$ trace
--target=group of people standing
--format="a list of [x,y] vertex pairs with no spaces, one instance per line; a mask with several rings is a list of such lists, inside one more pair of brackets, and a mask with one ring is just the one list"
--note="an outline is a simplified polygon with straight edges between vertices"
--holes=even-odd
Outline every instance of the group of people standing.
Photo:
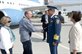
[[[54,7],[49,8],[51,9],[46,10],[44,15],[42,15],[41,22],[43,23],[42,26],[44,31],[43,34],[43,42],[46,38],[47,36],[47,41],[49,44],[51,54],[58,54],[57,48],[59,43],[60,43],[60,37],[61,27],[61,23],[64,23],[64,19],[62,15],[61,17],[61,13],[59,10],[58,15],[53,14],[55,13],[55,11]],[[70,54],[82,54],[82,28],[80,23],[81,17],[81,12],[79,11],[72,11],[71,13],[70,11],[70,16],[67,18],[70,18],[70,21],[73,22],[72,28],[70,29],[69,34],[69,42],[70,50]]]
[[[43,22],[43,30],[41,30],[45,33],[43,33],[44,35],[43,42],[46,38],[46,34],[47,36],[47,42],[49,43],[50,51],[51,53],[49,54],[58,54],[58,50],[57,49],[58,45],[60,42],[60,37],[61,27],[61,23],[64,23],[64,20],[62,16],[60,15],[55,15],[55,7],[50,6],[48,10],[44,12],[46,13],[46,14],[42,16],[42,18],[41,22]],[[33,25],[30,19],[32,18],[32,12],[30,11],[25,11],[24,16],[19,23],[19,29],[20,39],[23,46],[23,54],[33,54],[32,50],[32,46],[31,39],[32,32],[36,32],[40,31],[36,29]],[[70,54],[82,54],[82,30],[81,26],[79,22],[81,19],[81,12],[76,11],[72,11],[71,14],[71,16],[69,17],[73,23],[74,24],[71,28],[69,32],[69,38],[70,50]],[[1,53],[4,54],[13,54],[12,51],[13,45],[15,40],[15,36],[11,29],[9,28],[11,21],[10,17],[6,16],[3,16],[0,21],[0,45]],[[61,14],[61,12],[58,13]]]

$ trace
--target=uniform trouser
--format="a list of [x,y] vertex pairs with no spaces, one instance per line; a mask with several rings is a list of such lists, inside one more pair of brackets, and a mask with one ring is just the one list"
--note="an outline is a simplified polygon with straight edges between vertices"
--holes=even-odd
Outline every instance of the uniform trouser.
[[[77,54],[82,54],[82,52],[77,52]],[[73,52],[69,53],[72,54],[73,54]]]
[[28,41],[22,42],[23,46],[23,51],[24,49],[23,54],[32,54],[32,45],[30,40]]
[[[1,49],[1,53],[3,54],[7,54],[5,50]],[[12,52],[12,48],[9,49],[10,54],[14,54]]]
[[58,53],[57,49],[58,45],[55,46],[51,43],[49,43],[50,51],[51,54],[58,54]]

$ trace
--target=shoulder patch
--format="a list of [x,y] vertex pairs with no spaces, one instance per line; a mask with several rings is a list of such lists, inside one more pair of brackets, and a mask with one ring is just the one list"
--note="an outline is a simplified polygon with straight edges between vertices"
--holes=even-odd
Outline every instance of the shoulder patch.
[[53,17],[58,18],[58,16],[55,16]]
[[59,24],[60,22],[60,20],[58,19],[56,19],[56,24]]

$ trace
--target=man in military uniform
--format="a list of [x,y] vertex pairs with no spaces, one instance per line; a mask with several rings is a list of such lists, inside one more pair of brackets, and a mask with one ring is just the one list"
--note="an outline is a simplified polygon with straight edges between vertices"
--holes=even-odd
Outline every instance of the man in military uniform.
[[51,54],[58,54],[57,49],[58,45],[60,41],[60,35],[61,27],[61,23],[59,18],[58,15],[53,14],[55,13],[55,11],[56,7],[48,6],[49,10],[48,8],[48,15],[50,16],[49,21],[48,28],[48,32],[47,41],[49,44]]

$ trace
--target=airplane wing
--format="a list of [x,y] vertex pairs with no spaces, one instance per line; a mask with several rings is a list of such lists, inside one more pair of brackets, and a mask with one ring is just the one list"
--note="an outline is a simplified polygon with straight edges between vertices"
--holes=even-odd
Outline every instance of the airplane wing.
[[82,5],[82,2],[74,1],[75,2],[69,1],[69,0],[65,2],[66,1],[58,2],[60,1],[49,0],[47,1],[49,1],[48,4],[49,5],[58,6],[62,7],[63,6],[77,6]]
[[[60,4],[48,5],[50,6],[54,6],[59,8],[63,7],[67,6],[65,7],[70,6],[78,6],[82,5],[82,3],[78,3],[70,4],[60,3]],[[43,10],[47,9],[47,5],[42,5],[44,6],[38,6],[26,8],[23,8],[23,10]]]
[[24,10],[43,10],[47,9],[47,5],[42,5],[44,6],[38,6],[26,8],[21,8]]
[[60,7],[65,6],[77,6],[82,5],[82,3],[77,3],[71,4],[59,3],[61,4],[56,4],[53,6],[62,6]]

